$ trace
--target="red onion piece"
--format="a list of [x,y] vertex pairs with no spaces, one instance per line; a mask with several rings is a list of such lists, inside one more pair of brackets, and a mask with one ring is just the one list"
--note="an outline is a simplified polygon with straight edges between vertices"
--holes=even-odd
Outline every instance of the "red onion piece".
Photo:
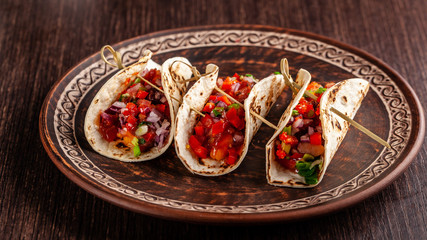
[[222,78],[218,78],[217,83],[218,87],[221,87],[223,83],[224,80]]
[[155,109],[153,109],[150,113],[146,120],[148,122],[157,123],[161,118],[161,114]]
[[312,136],[311,135],[315,132],[314,131],[313,127],[309,126],[308,129],[308,135]]
[[316,127],[316,131],[320,133],[322,133],[322,127],[323,126],[319,125],[317,126]]
[[297,128],[299,128],[303,126],[303,119],[300,118],[298,119],[297,120],[293,122],[292,127],[296,129]]
[[300,141],[303,142],[310,142],[310,139],[308,135],[304,135],[300,137]]
[[236,82],[238,83],[233,84],[231,89],[234,93],[235,92],[239,89],[240,85],[240,83]]
[[165,103],[167,100],[165,96],[162,96],[161,100],[160,98],[160,102]]

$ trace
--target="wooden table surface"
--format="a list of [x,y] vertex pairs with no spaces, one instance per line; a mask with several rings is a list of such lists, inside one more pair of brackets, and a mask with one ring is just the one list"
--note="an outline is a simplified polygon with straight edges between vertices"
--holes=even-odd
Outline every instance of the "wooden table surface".
[[218,24],[257,24],[291,28],[320,34],[354,46],[366,51],[379,58],[400,73],[409,83],[418,95],[421,103],[427,103],[427,4],[426,0],[348,1],[329,0],[325,1],[232,1],[228,0],[214,1],[86,1],[82,0],[66,1],[45,0],[41,1],[3,0],[0,5],[0,184],[0,239],[55,239],[59,238],[82,239],[132,239],[136,238],[157,239],[181,238],[188,239],[246,238],[251,239],[313,239],[427,239],[427,144],[423,145],[418,155],[406,171],[385,189],[372,197],[349,208],[324,216],[299,222],[282,223],[260,226],[214,226],[164,220],[128,211],[106,202],[91,195],[66,178],[54,165],[43,148],[38,132],[38,117],[43,100],[54,83],[70,69],[86,57],[99,50],[102,46],[156,31],[181,27]]

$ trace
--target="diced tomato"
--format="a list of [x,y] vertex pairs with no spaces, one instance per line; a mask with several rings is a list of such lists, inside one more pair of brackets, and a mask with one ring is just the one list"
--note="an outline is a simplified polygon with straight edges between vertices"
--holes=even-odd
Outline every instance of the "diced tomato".
[[277,160],[281,165],[287,169],[288,169],[294,172],[296,171],[296,167],[295,169],[296,163],[297,161],[294,159],[289,159],[286,158],[282,159],[277,159]]
[[199,141],[196,137],[195,135],[191,135],[189,140],[189,144],[192,149],[198,157],[202,158],[206,158],[207,156],[207,149],[203,147]]
[[226,122],[225,122],[222,120],[218,121],[218,122],[213,124],[212,127],[212,135],[216,135],[224,131],[226,127]]
[[137,118],[133,117],[135,116],[130,115],[127,119],[127,122],[133,125],[136,125],[137,123]]
[[122,114],[126,116],[130,115],[131,112],[130,111],[128,108],[123,108],[122,113]]
[[286,156],[286,152],[281,149],[278,149],[276,152],[276,156],[280,159],[284,159]]
[[227,148],[231,146],[233,142],[233,138],[231,134],[230,134],[224,133],[226,134],[222,134],[220,138],[219,137],[217,144],[215,145],[221,148]]
[[199,146],[193,149],[193,150],[198,157],[201,158],[207,158],[207,155],[208,151],[205,147]]
[[214,107],[215,109],[215,104],[211,102],[208,102],[203,109],[203,112],[208,112],[210,113],[213,109]]
[[279,138],[281,141],[285,141],[286,140],[288,136],[286,132],[282,132],[279,136]]
[[127,78],[125,82],[125,85],[128,85],[131,80],[131,78]]
[[204,127],[201,125],[195,127],[195,131],[196,135],[201,136],[205,135],[204,134]]
[[134,131],[136,129],[136,125],[130,123],[126,123],[125,125],[129,132],[130,131]]
[[307,114],[310,110],[314,110],[313,107],[313,105],[308,102],[308,101],[303,98],[301,99],[300,99],[299,103],[295,108],[299,113],[305,115],[303,114]]
[[227,106],[231,104],[230,100],[227,98],[228,97],[224,95],[224,96],[219,97],[218,100],[224,102]]
[[230,78],[231,77],[227,77],[223,82],[222,86],[221,87],[222,90],[227,91],[231,91],[231,88],[233,83]]
[[239,80],[240,82],[240,75],[236,73],[232,76],[236,78],[236,80]]
[[210,101],[212,101],[216,102],[218,97],[214,95],[211,95],[209,98]]
[[127,102],[126,108],[128,108],[130,110],[137,107],[136,106],[134,103],[130,102],[128,104]]
[[138,99],[137,102],[138,106],[143,107],[149,107],[151,105],[151,101],[149,101],[145,99]]
[[229,165],[234,165],[236,162],[238,158],[237,150],[233,148],[229,149],[228,150],[228,156],[226,162]]
[[288,137],[285,141],[286,144],[289,144],[293,147],[297,146],[299,141],[298,140],[295,136],[288,136]]
[[315,91],[320,88],[322,87],[322,85],[314,81],[312,83],[311,81],[307,88],[307,90],[311,91]]
[[154,140],[155,136],[155,132],[149,131],[149,132],[142,136],[145,140],[147,143],[148,143]]
[[226,115],[227,119],[233,126],[239,130],[242,130],[244,127],[244,119],[240,118],[237,113],[237,110],[235,108],[231,108],[231,109],[227,111]]
[[322,143],[322,137],[320,133],[318,132],[316,132],[311,135],[310,136],[310,143],[313,145],[321,145]]
[[165,104],[158,104],[156,107],[159,111],[163,113],[164,112],[166,107]]
[[104,139],[110,142],[115,140],[117,136],[118,130],[116,126],[109,126],[111,127],[104,128],[100,127],[100,131]]
[[195,148],[198,146],[201,146],[201,144],[197,139],[195,135],[191,135],[189,139],[189,143],[190,147],[194,149]]
[[303,154],[299,153],[294,153],[293,155],[289,156],[291,159],[298,159],[303,157]]
[[200,121],[201,121],[203,125],[207,128],[211,128],[213,124],[213,119],[210,115],[206,114],[205,113],[205,117],[202,117]]
[[138,90],[136,97],[140,99],[145,99],[148,94],[148,92],[142,90]]

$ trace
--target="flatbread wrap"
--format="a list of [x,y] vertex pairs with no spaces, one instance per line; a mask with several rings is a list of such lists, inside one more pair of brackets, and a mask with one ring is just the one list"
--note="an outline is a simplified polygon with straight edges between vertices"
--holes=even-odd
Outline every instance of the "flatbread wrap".
[[[369,83],[362,79],[350,79],[334,84],[326,84],[325,87],[316,82],[310,82],[310,76],[308,72],[301,70],[295,82],[303,88],[296,94],[281,118],[278,129],[266,145],[266,175],[268,183],[272,185],[296,188],[308,188],[316,186],[320,183],[333,157],[344,138],[349,128],[349,123],[332,112],[329,108],[333,107],[350,118],[354,117],[369,88]],[[305,89],[317,96],[317,100],[312,99],[304,94]]]
[[[146,52],[145,56],[136,63],[120,71],[104,84],[94,98],[87,111],[84,126],[85,135],[92,148],[100,154],[110,158],[126,162],[136,162],[148,160],[155,158],[163,153],[173,141],[173,133],[175,129],[175,117],[180,103],[172,98],[181,101],[188,85],[180,81],[191,78],[192,72],[188,60],[180,57],[168,59],[162,66],[151,60],[151,52]],[[164,94],[145,82],[142,78],[147,80],[164,91]]]
[[[237,168],[242,162],[248,150],[250,141],[261,125],[261,121],[250,114],[250,109],[264,118],[285,87],[283,76],[279,75],[272,75],[258,82],[251,74],[241,75],[235,74],[230,77],[218,78],[218,67],[210,63],[207,67],[207,75],[201,78],[193,85],[185,96],[177,115],[177,128],[175,132],[175,143],[176,153],[186,168],[195,174],[206,176],[217,176],[229,173]],[[243,107],[239,104],[234,103],[219,91],[215,90],[216,86],[241,103]],[[190,106],[204,113],[203,117],[192,111]]]

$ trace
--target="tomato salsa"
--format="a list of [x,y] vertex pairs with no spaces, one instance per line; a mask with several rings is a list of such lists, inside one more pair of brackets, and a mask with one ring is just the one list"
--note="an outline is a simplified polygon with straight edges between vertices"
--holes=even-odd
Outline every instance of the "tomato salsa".
[[117,146],[126,147],[133,149],[134,156],[137,157],[142,153],[155,146],[162,147],[169,135],[169,130],[171,122],[168,102],[164,94],[153,88],[136,75],[140,74],[140,76],[161,88],[161,74],[159,70],[155,69],[147,70],[147,69],[139,73],[135,73],[125,81],[126,89],[118,95],[115,102],[107,109],[99,114],[99,132],[105,140],[110,142],[117,141]]
[[[216,91],[214,91],[209,98],[202,111],[205,116],[199,118],[189,139],[187,147],[191,149],[198,158],[204,159],[209,157],[226,165],[234,165],[242,153],[244,140],[245,118],[245,111],[238,103],[232,103],[228,97]],[[217,86],[231,96],[241,103],[247,98],[252,88],[255,84],[255,78],[250,73],[243,76],[236,73],[231,77],[219,78],[217,82]]]
[[312,99],[305,95],[300,99],[298,104],[292,112],[291,118],[278,137],[275,142],[276,149],[275,156],[277,162],[285,168],[304,177],[307,184],[316,184],[318,181],[318,176],[323,163],[321,157],[324,152],[324,141],[322,138],[322,129],[321,122],[319,118],[319,103],[323,93],[334,84],[328,84],[324,87],[316,82],[312,82],[308,85],[307,90],[317,96],[317,100]]

